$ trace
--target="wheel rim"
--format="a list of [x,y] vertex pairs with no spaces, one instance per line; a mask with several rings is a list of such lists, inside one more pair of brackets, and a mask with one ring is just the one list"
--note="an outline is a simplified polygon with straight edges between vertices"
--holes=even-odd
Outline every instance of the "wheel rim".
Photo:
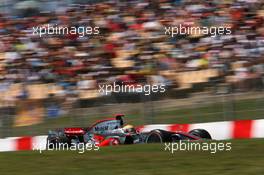
[[147,143],[162,143],[162,139],[160,135],[156,133],[152,133],[152,134],[148,136],[147,141]]

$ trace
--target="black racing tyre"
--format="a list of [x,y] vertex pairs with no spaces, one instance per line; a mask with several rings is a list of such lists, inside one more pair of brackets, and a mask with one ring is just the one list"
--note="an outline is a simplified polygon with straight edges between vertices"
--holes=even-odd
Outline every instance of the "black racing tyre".
[[125,144],[133,144],[134,142],[134,140],[132,136],[126,136],[124,143]]
[[69,147],[71,144],[71,143],[69,139],[65,136],[61,136],[59,137],[51,137],[49,138],[48,136],[46,146],[47,149],[55,149],[60,147],[60,143],[62,146],[67,146],[65,145],[66,143]]
[[171,137],[171,142],[177,142],[181,140],[184,140],[184,137],[180,134],[179,134],[175,133],[177,134],[172,134]]
[[54,145],[58,142],[57,139],[53,138],[47,138],[46,147],[46,149],[53,149],[53,145]]
[[212,139],[211,134],[210,136],[209,132],[203,129],[193,129],[195,130],[191,130],[189,133],[189,134],[199,137],[203,139]]
[[171,142],[171,133],[167,131],[156,129],[157,130],[153,130],[149,132],[146,138],[145,142],[148,143],[158,143]]

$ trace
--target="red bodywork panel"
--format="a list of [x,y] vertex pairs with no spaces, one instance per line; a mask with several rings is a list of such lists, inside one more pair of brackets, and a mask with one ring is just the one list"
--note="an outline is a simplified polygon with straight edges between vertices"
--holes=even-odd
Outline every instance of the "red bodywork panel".
[[104,139],[106,138],[100,135],[94,135],[93,138],[97,142],[99,147],[103,146],[118,145],[120,144],[120,141],[116,138],[112,138]]
[[110,146],[111,145],[112,146],[117,145],[121,144],[120,143],[119,139],[115,138],[108,138],[110,139],[106,139],[99,143],[98,145],[99,147],[104,146]]
[[65,134],[72,135],[81,135],[85,134],[85,130],[82,128],[65,128],[64,130]]

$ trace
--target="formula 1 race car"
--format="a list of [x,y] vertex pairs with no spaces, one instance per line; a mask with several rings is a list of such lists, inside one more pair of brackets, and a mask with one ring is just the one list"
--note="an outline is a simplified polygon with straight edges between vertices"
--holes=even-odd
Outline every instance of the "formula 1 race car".
[[181,131],[173,132],[157,129],[153,130],[149,132],[141,132],[133,127],[132,125],[124,125],[123,119],[124,115],[123,114],[119,114],[112,118],[108,119],[99,121],[90,127],[86,128],[67,128],[50,131],[49,132],[47,140],[47,147],[50,143],[55,144],[63,143],[70,145],[74,143],[76,144],[81,143],[90,143],[95,144],[98,146],[103,146],[125,144],[151,143],[176,142],[180,140],[194,140],[211,139],[210,134],[206,130],[202,129],[195,129],[187,133]]

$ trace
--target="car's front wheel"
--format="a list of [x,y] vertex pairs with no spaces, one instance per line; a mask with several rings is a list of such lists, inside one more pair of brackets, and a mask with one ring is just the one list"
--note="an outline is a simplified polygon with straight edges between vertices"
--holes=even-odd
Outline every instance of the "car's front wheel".
[[195,130],[191,130],[189,133],[189,134],[199,137],[203,139],[212,139],[211,134],[210,136],[209,132],[203,129],[193,129]]
[[167,131],[156,129],[157,130],[153,130],[150,132],[149,133],[146,138],[146,143],[158,143],[171,142],[171,133]]

